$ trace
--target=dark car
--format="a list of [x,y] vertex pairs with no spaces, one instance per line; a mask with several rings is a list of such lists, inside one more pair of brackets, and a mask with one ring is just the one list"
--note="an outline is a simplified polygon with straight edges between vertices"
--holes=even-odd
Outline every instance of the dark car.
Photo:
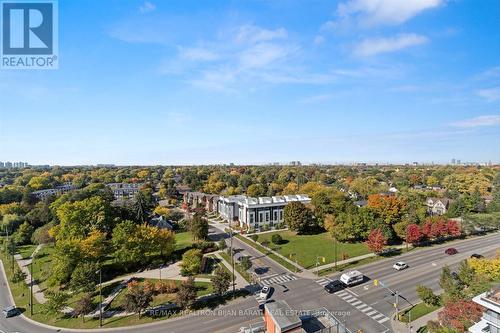
[[328,284],[324,286],[324,289],[329,293],[333,293],[341,290],[345,288],[346,287],[344,283],[338,280],[335,280],[328,283]]
[[5,318],[7,318],[15,316],[19,314],[20,314],[20,310],[14,306],[10,306],[2,310],[2,312]]
[[471,258],[480,259],[484,258],[484,256],[480,254],[473,254],[469,257]]
[[450,255],[454,255],[458,253],[458,250],[454,248],[449,248],[445,250],[445,254]]

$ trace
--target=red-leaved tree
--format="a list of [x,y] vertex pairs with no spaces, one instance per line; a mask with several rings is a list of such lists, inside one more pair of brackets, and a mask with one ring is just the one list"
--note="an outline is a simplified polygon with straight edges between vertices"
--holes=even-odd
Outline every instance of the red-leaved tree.
[[461,234],[461,227],[459,223],[457,221],[453,220],[448,220],[447,223],[447,231],[448,235],[455,237],[460,236]]
[[448,302],[444,307],[442,311],[438,313],[439,322],[444,326],[452,328],[459,332],[466,332],[469,327],[474,323],[479,321],[482,315],[482,310],[481,306],[474,302],[470,300],[460,300],[452,302]]
[[431,229],[431,234],[432,238],[438,238],[443,237],[447,235],[447,227],[445,221],[441,219],[439,219],[433,223]]
[[424,235],[422,233],[419,226],[416,224],[411,224],[407,226],[406,235],[406,241],[414,245],[419,243],[422,239]]
[[384,247],[387,243],[387,238],[383,233],[380,228],[376,228],[378,229],[371,230],[371,231],[366,242],[367,245],[370,250],[375,253],[380,253],[383,249]]
[[425,237],[425,238],[429,239],[433,238],[432,229],[432,222],[428,221],[426,222],[425,222],[422,228],[422,233]]

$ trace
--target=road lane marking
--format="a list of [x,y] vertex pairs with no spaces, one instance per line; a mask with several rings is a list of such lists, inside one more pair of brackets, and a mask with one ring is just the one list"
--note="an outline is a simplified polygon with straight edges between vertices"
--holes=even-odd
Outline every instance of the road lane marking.
[[388,317],[384,317],[384,318],[378,321],[380,324],[381,324],[389,320],[389,318]]
[[353,291],[349,289],[345,289],[346,291],[352,294],[356,297],[359,297],[359,295],[354,292]]

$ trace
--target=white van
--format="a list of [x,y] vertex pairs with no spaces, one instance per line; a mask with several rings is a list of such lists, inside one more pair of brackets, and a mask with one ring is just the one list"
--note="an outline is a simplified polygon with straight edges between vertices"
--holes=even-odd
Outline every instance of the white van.
[[363,281],[364,277],[362,273],[356,270],[352,271],[350,271],[345,273],[341,275],[340,280],[340,281],[344,283],[345,285],[350,286],[360,283]]

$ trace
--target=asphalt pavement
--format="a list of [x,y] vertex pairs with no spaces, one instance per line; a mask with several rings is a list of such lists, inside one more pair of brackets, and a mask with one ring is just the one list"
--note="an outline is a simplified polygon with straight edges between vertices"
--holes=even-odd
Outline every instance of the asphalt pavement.
[[[312,280],[299,278],[286,281],[282,279],[270,284],[274,290],[272,299],[285,299],[296,311],[317,309],[324,307],[341,319],[352,332],[362,331],[368,333],[392,332],[390,317],[394,314],[394,299],[389,292],[380,286],[373,286],[373,280],[377,279],[401,295],[400,306],[405,308],[406,300],[411,303],[417,302],[416,285],[423,284],[439,292],[439,277],[442,267],[447,265],[454,269],[461,260],[468,258],[474,253],[492,256],[500,243],[500,233],[488,235],[412,251],[397,257],[380,260],[357,268],[367,277],[365,282],[359,285],[334,294],[327,294],[322,287],[326,279],[333,279],[339,277],[340,273]],[[157,333],[176,333],[239,332],[241,327],[248,327],[263,320],[258,310],[258,298],[251,295],[218,308],[213,312],[204,312],[149,324],[144,326],[101,330],[106,331]],[[261,268],[267,271],[263,275],[272,277],[266,280],[271,281],[273,277],[279,277],[293,274],[237,238],[233,238],[233,245],[246,255],[252,256],[253,268]],[[34,333],[65,332],[85,332],[90,330],[72,330],[41,327],[22,316],[6,319],[0,317],[0,330],[7,332]],[[0,271],[0,307],[5,307],[11,304],[3,273]],[[391,267],[393,263],[402,260],[409,264],[409,268],[398,272]],[[444,255],[444,250],[449,247],[454,247],[460,252],[452,256]],[[218,231],[210,230],[214,237],[222,237]]]

